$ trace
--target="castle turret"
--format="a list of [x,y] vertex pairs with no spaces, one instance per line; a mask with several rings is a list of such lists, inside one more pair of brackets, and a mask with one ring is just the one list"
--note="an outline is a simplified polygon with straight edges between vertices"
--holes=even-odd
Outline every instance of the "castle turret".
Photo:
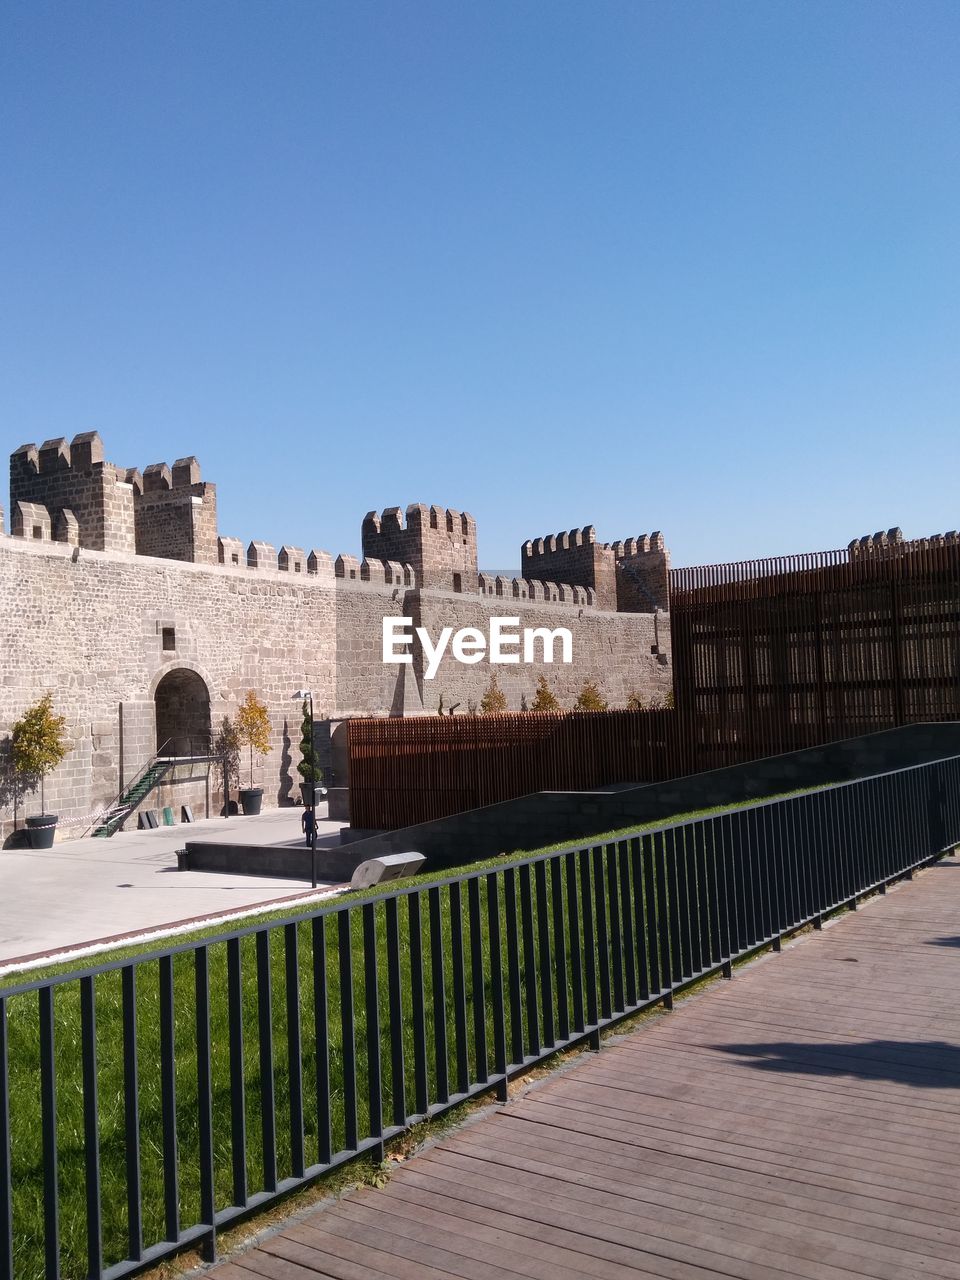
[[365,559],[410,565],[415,573],[417,585],[425,588],[476,594],[478,590],[478,570],[476,526],[473,516],[451,509],[421,504],[412,504],[406,508],[405,521],[400,508],[387,508],[380,514],[374,511],[368,513],[362,524],[362,546]]
[[610,544],[597,543],[593,525],[525,542],[521,548],[522,576],[527,579],[582,587],[594,591],[596,607],[601,610],[645,613],[668,609],[669,555],[659,532]]
[[617,608],[617,590],[614,560],[608,546],[597,543],[594,525],[587,526],[528,541],[521,547],[521,573],[524,578],[580,586],[592,589],[595,594],[596,608],[614,612]]
[[62,437],[45,441],[38,449],[33,443],[22,446],[10,458],[11,513],[24,503],[46,508],[54,528],[60,530],[68,528],[79,544],[90,549],[134,552],[135,548],[134,493],[124,471],[104,461],[102,442],[97,431],[76,435],[70,444]]
[[138,554],[209,564],[219,563],[217,527],[216,486],[202,481],[199,463],[193,455],[175,461],[171,469],[166,463],[154,463],[144,468],[140,490],[135,484],[136,548]]

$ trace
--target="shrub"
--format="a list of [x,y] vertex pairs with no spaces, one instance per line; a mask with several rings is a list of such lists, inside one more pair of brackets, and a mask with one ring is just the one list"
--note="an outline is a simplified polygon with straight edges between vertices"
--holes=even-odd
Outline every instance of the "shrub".
[[574,711],[590,712],[607,711],[608,703],[603,697],[595,682],[588,680],[583,684],[574,705]]
[[479,710],[481,714],[495,714],[504,712],[508,709],[506,697],[499,687],[495,674],[492,674],[486,691],[481,698]]
[[313,722],[311,718],[309,701],[304,698],[301,728],[301,738],[299,746],[301,757],[297,770],[305,783],[320,785],[323,780],[323,770],[318,766],[313,734]]
[[240,781],[240,750],[241,744],[238,730],[236,725],[228,716],[224,716],[213,744],[213,754],[224,759],[228,786],[232,782],[239,787]]
[[44,778],[60,764],[68,752],[65,716],[53,714],[52,694],[48,692],[35,704],[26,710],[21,718],[14,725],[11,732],[12,760],[14,770],[19,777],[35,785],[39,780],[41,791],[41,809],[45,811]]
[[559,701],[549,686],[545,676],[541,674],[538,678],[534,701],[531,709],[536,712],[557,712],[561,709]]
[[250,786],[253,787],[253,769],[254,753],[261,757],[269,751],[270,724],[266,706],[260,700],[254,690],[249,690],[237,713],[236,720],[236,730],[240,744],[249,748],[250,776]]

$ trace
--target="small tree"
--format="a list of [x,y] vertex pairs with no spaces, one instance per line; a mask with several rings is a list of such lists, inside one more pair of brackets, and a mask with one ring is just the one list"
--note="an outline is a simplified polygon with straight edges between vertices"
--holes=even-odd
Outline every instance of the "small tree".
[[520,711],[525,712],[529,711],[529,706],[527,700],[526,694],[525,692],[521,694]]
[[642,711],[648,708],[642,696],[638,691],[632,691],[628,697],[626,704],[626,708],[633,711]]
[[[241,745],[237,726],[228,716],[224,716],[213,745],[213,754],[223,759],[228,792],[231,782],[239,788],[240,782],[240,749]],[[226,807],[229,807],[229,794],[224,797]]]
[[493,714],[502,713],[507,710],[507,698],[499,687],[495,674],[492,674],[487,688],[481,699],[479,708],[481,714]]
[[594,681],[586,680],[583,685],[574,704],[574,711],[587,712],[607,711],[608,703],[602,696],[598,687]]
[[548,684],[545,676],[541,674],[538,678],[535,696],[532,708],[533,712],[558,712],[561,708],[558,700]]
[[323,779],[323,771],[317,764],[317,757],[313,735],[313,721],[310,714],[310,704],[306,698],[303,703],[303,709],[300,746],[301,760],[297,769],[305,783],[320,785]]
[[47,775],[60,764],[68,752],[65,717],[53,713],[52,696],[49,692],[27,710],[11,730],[12,758],[13,766],[18,777],[40,783],[41,795],[41,810],[45,812],[44,780]]
[[270,723],[266,706],[261,702],[254,690],[249,690],[237,713],[235,725],[239,743],[249,748],[250,776],[250,786],[253,787],[253,761],[255,751],[258,756],[264,756],[269,750]]

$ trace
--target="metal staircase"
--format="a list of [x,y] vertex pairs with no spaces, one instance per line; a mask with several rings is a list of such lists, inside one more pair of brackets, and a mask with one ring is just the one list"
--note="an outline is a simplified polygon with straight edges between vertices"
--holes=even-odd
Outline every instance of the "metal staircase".
[[209,748],[209,744],[191,739],[171,739],[163,744],[124,788],[114,801],[95,821],[86,833],[97,838],[109,838],[122,828],[128,818],[172,771],[177,781],[176,770],[185,766],[189,769],[201,764],[222,764],[222,758],[205,753],[177,755],[173,753],[176,748],[186,744],[189,753],[196,744]]
[[175,762],[174,758],[154,756],[144,767],[104,813],[90,834],[98,838],[108,838],[117,832],[130,815],[157,786]]

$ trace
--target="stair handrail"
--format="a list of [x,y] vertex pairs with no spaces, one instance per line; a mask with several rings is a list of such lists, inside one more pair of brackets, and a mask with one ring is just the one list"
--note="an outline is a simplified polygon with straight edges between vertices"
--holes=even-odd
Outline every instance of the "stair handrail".
[[130,780],[126,781],[113,801],[104,807],[101,813],[83,832],[83,836],[89,835],[92,831],[110,821],[109,815],[119,809],[124,796],[134,788],[152,768],[158,764],[164,748],[175,740],[170,738],[163,743]]

